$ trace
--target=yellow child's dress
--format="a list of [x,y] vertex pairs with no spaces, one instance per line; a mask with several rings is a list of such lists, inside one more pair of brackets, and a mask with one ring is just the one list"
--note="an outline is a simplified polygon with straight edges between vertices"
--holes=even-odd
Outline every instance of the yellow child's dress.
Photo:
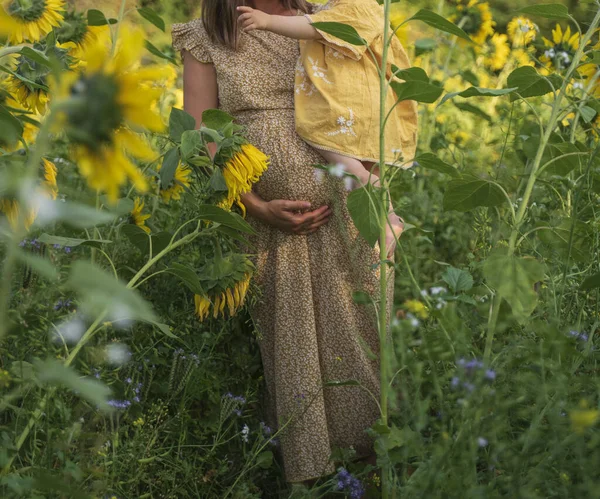
[[[319,30],[323,40],[300,41],[301,54],[296,73],[295,103],[297,132],[308,143],[318,149],[334,152],[363,161],[379,162],[379,131],[380,109],[379,77],[377,67],[366,47],[353,45]],[[351,25],[368,44],[370,49],[380,63],[382,57],[384,18],[383,8],[374,0],[331,0],[323,8],[307,16],[311,23],[320,22],[338,22]],[[386,128],[386,163],[394,163],[402,153],[405,168],[411,166],[416,148],[417,122],[417,109],[415,101],[403,101],[393,110]],[[388,78],[391,72],[391,63],[402,69],[410,67],[408,56],[398,39],[394,35],[388,55]],[[387,100],[387,110],[391,109],[397,99],[390,87]]]

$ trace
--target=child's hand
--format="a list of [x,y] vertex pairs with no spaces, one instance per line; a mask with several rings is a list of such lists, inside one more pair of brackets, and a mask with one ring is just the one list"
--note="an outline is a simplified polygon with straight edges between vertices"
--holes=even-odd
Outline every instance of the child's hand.
[[239,16],[238,21],[241,25],[243,31],[248,32],[254,30],[266,30],[268,27],[270,16],[262,11],[245,6],[241,6],[236,9],[241,13]]

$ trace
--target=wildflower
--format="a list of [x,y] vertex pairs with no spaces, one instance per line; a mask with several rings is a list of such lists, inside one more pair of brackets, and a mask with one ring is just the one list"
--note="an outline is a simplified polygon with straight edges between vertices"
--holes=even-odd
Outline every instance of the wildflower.
[[[160,190],[161,197],[165,203],[169,203],[172,200],[181,200],[181,194],[190,187],[191,181],[190,177],[193,171],[187,166],[179,164],[176,169],[172,180],[170,184],[165,186],[161,185]],[[160,172],[161,165],[158,169]]]
[[251,144],[242,144],[240,149],[227,163],[223,169],[223,174],[228,190],[226,197],[219,205],[224,209],[230,209],[236,202],[245,216],[245,207],[241,201],[241,195],[251,191],[252,185],[257,182],[269,165],[269,159],[266,155]]
[[583,434],[587,428],[594,426],[600,415],[600,411],[596,409],[588,409],[588,405],[586,401],[582,401],[580,404],[580,409],[573,410],[569,413],[572,429],[577,433]]
[[32,0],[25,2],[17,0],[6,0],[0,4],[0,27],[4,26],[12,28],[8,31],[9,38],[9,42],[13,44],[20,44],[24,42],[36,42],[45,37],[54,27],[59,26],[63,18],[64,0]]
[[351,499],[359,499],[363,496],[365,492],[364,487],[362,483],[359,479],[355,477],[344,468],[340,468],[335,478],[337,481],[337,490],[343,491],[347,493]]
[[267,425],[263,422],[260,422],[260,428],[264,436],[270,436],[272,433],[272,429]]
[[340,163],[339,163],[329,169],[329,173],[334,176],[340,178],[344,176],[346,171],[344,165]]
[[111,400],[107,401],[108,405],[116,409],[126,409],[131,406],[131,401],[127,400]]
[[417,300],[407,300],[404,304],[404,308],[405,308],[416,316],[422,319],[426,319],[428,316],[428,312],[427,308],[424,303]]
[[558,23],[552,33],[552,41],[544,37],[543,41],[546,48],[544,54],[540,57],[540,61],[549,69],[561,70],[568,66],[580,44],[580,34],[577,32],[571,35],[571,30],[569,26],[564,32]]
[[11,377],[8,371],[1,369],[0,370],[0,388],[8,388],[11,382]]
[[528,45],[535,40],[537,33],[539,30],[538,26],[529,19],[523,16],[514,17],[507,25],[507,30],[508,36],[514,48],[515,47],[522,47]]
[[408,313],[407,315],[406,313],[406,317],[410,322],[410,323],[413,328],[417,328],[420,326],[420,322],[412,313]]
[[241,432],[242,438],[242,440],[246,443],[248,443],[249,439],[248,437],[249,437],[250,430],[247,424],[244,424],[244,425]]
[[139,227],[145,232],[149,234],[151,232],[150,228],[146,226],[145,221],[151,216],[148,214],[143,214],[144,202],[137,196],[134,201],[134,205],[133,209],[130,214],[131,219],[134,224]]
[[483,62],[485,66],[494,71],[498,71],[504,68],[506,64],[511,51],[508,41],[507,35],[495,33],[479,48],[477,50],[483,57]]
[[488,440],[482,437],[478,437],[478,446],[481,448],[487,447],[488,443]]
[[488,3],[477,0],[456,0],[455,12],[449,16],[449,20],[456,23],[463,21],[462,25],[463,29],[470,37],[474,41],[478,44],[483,44],[487,37],[494,33],[493,29],[495,25]]
[[491,369],[487,369],[485,373],[485,378],[488,380],[492,381],[496,379],[496,375],[495,371]]
[[[429,291],[433,297],[434,296],[440,294],[447,293],[447,289],[443,287],[431,287]],[[426,297],[426,293],[425,291],[425,295]]]
[[144,425],[145,423],[144,419],[140,417],[134,421],[133,424],[134,427],[140,427]]
[[72,144],[72,157],[90,187],[106,193],[111,201],[116,201],[121,186],[130,180],[138,191],[146,191],[147,182],[143,174],[132,161],[131,157],[147,160],[153,159],[154,153],[146,140],[132,130],[160,131],[165,127],[154,105],[163,91],[155,85],[167,72],[160,66],[141,66],[140,61],[144,51],[144,35],[140,30],[123,31],[112,57],[110,48],[100,41],[89,46],[85,51],[84,58],[85,64],[80,66],[78,71],[63,73],[57,82],[53,82],[52,88],[57,95],[71,100],[72,104],[67,111],[61,111],[59,124]]

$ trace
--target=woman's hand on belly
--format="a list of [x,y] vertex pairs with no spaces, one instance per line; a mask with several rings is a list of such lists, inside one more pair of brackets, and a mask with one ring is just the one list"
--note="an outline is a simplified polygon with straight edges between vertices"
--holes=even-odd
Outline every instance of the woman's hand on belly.
[[264,201],[257,195],[253,193],[248,193],[242,199],[250,215],[264,222],[285,232],[300,235],[305,235],[313,233],[329,221],[332,211],[330,207],[326,205],[310,211],[311,206],[310,203],[304,201],[278,200]]

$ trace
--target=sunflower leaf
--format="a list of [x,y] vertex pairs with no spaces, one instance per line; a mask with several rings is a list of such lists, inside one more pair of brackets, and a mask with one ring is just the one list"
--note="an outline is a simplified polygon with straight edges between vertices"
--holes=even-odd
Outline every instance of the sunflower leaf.
[[443,17],[430,11],[422,9],[405,22],[419,20],[436,29],[455,35],[469,42],[473,43],[471,39],[467,33],[456,25]]
[[50,245],[59,245],[63,247],[67,247],[71,248],[83,245],[84,246],[90,246],[99,248],[103,244],[108,244],[113,242],[109,240],[97,239],[81,239],[64,237],[51,235],[45,233],[36,239],[40,242]]
[[118,21],[115,19],[107,19],[105,15],[101,11],[94,9],[89,9],[87,12],[87,20],[88,26],[103,26],[109,24],[114,24]]
[[414,161],[418,163],[419,166],[424,168],[433,170],[445,174],[452,176],[450,177],[458,178],[461,176],[459,171],[454,167],[438,158],[437,156],[432,153],[425,153],[415,158]]
[[443,88],[433,84],[421,81],[408,81],[402,84],[393,80],[390,85],[396,94],[399,101],[413,100],[417,102],[428,103],[432,103],[436,101],[443,92]]
[[198,218],[218,223],[241,231],[250,234],[254,234],[255,232],[253,228],[240,216],[232,212],[228,212],[216,206],[206,204],[208,205],[200,205],[197,210]]
[[343,23],[333,22],[317,22],[312,24],[312,26],[319,31],[326,33],[353,45],[360,46],[364,46],[368,45],[365,39],[361,37],[354,27]]
[[169,134],[171,139],[176,142],[180,142],[183,132],[189,130],[194,130],[196,127],[196,121],[194,117],[182,110],[176,108],[172,108],[169,119]]
[[427,83],[431,82],[426,72],[422,68],[416,67],[401,69],[394,65],[392,65],[393,76],[405,81],[405,82],[412,81],[418,81]]
[[564,5],[560,4],[541,4],[539,5],[532,5],[522,8],[517,11],[522,14],[537,15],[549,19],[563,19],[567,20],[570,19],[568,8]]
[[138,13],[145,19],[151,23],[165,33],[166,28],[164,20],[152,9],[147,7],[142,7],[137,9]]
[[172,182],[175,176],[176,170],[179,164],[179,151],[177,147],[175,147],[166,152],[164,157],[162,165],[160,171],[160,177],[161,187],[164,189],[168,187]]
[[173,63],[176,63],[176,59],[171,56],[166,54],[159,49],[146,39],[145,44],[146,49],[154,55],[160,58],[165,59]]
[[231,124],[235,120],[232,116],[225,112],[221,110],[217,109],[207,109],[202,114],[202,123],[208,128],[215,130],[219,130]]
[[175,276],[184,284],[189,288],[192,293],[204,296],[205,292],[197,275],[193,268],[187,266],[176,262],[174,262],[164,271]]
[[354,223],[361,235],[368,243],[373,248],[380,235],[380,230],[377,205],[375,201],[380,195],[380,189],[373,187],[370,183],[364,187],[353,190],[348,196],[347,201],[348,209]]
[[497,206],[506,201],[504,194],[501,189],[496,183],[481,178],[469,177],[450,181],[443,198],[443,207],[445,211],[453,210],[461,212],[465,212],[480,206],[492,207]]

